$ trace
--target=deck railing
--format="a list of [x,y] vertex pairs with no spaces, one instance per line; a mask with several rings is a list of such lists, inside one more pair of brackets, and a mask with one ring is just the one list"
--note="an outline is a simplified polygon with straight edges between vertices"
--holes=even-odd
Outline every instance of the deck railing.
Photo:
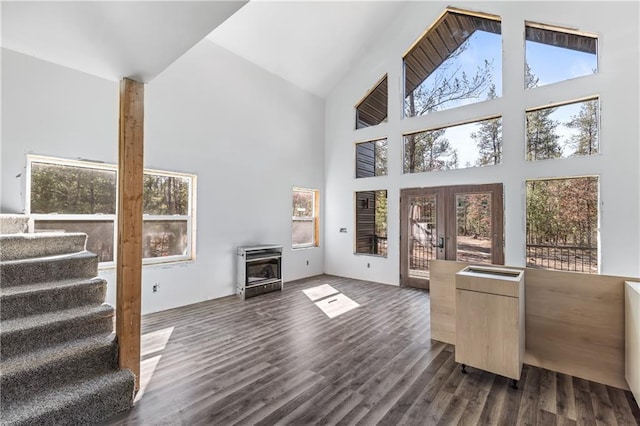
[[591,273],[598,273],[598,268],[597,247],[573,246],[556,246],[536,244],[527,244],[526,249],[527,267],[549,269],[578,272]]

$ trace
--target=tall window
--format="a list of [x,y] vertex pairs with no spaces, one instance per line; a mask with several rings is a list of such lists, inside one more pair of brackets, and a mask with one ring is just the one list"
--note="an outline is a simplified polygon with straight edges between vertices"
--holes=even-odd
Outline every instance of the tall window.
[[501,73],[502,63],[501,22],[499,17],[491,15],[482,15],[451,10],[447,10],[442,16],[411,49],[403,58],[405,79],[404,96],[405,96],[404,117],[418,116],[431,112],[480,101],[488,98],[489,90],[493,88],[494,97],[501,97]]
[[[113,165],[83,161],[74,161],[35,156],[28,156],[29,178],[27,212],[33,217],[35,231],[59,231],[88,233],[87,249],[97,254],[104,267],[115,261],[117,180],[117,167]],[[158,171],[145,170],[143,190],[143,263],[153,263],[189,260],[193,257],[193,241],[192,234],[195,175]]]
[[356,209],[356,232],[355,253],[387,256],[387,190],[378,190],[376,191],[364,191],[355,193]]
[[293,188],[292,218],[292,245],[293,249],[319,246],[319,191],[311,189]]
[[598,273],[598,177],[583,177],[526,181],[527,199],[526,216],[526,263],[528,267],[594,273]]

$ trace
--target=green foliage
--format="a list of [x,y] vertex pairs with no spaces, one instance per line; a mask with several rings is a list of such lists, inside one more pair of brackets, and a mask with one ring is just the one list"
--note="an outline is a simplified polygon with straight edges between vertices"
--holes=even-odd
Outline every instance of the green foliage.
[[558,141],[560,137],[556,131],[559,122],[550,118],[550,115],[554,113],[557,108],[547,108],[533,111],[527,113],[526,133],[527,141],[527,150],[526,159],[529,161],[558,158],[562,157],[562,148]]
[[[55,213],[60,214],[116,214],[116,172],[91,168],[33,162],[32,166],[31,179],[31,212],[41,214]],[[145,173],[143,184],[143,208],[145,214],[158,215],[188,215],[189,191],[189,182],[188,178],[150,174]]]
[[[526,117],[526,159],[529,161],[558,158],[562,157],[562,148],[558,142],[560,137],[556,131],[559,122],[550,118],[550,115],[556,111],[556,108],[546,108],[533,111],[527,112]],[[526,73],[525,82],[527,88],[532,88],[537,86],[539,79],[532,73],[528,64],[526,64]]]
[[387,175],[387,148],[388,144],[386,139],[373,142],[375,145],[374,151],[375,165],[375,172],[374,176],[380,176]]
[[491,198],[490,194],[482,193],[477,194],[465,194],[456,196],[457,208],[457,229],[458,235],[465,236],[472,236],[478,238],[490,238],[491,234]]
[[387,191],[383,190],[375,191],[375,235],[379,237],[387,237]]
[[[480,122],[478,131],[471,133],[471,138],[475,140],[478,148],[479,156],[475,164],[481,166],[499,164],[502,158],[502,122],[501,118],[495,118]],[[491,85],[486,99],[496,99],[495,85]]]
[[[478,98],[489,88],[492,80],[493,63],[485,60],[482,66],[478,66],[474,75],[468,76],[457,63],[456,58],[469,48],[468,38],[429,76],[405,98],[405,117],[412,117],[439,110],[468,99]],[[456,150],[451,148],[449,141],[442,137],[445,129],[411,135],[405,137],[404,172],[409,173],[458,168],[458,154]],[[495,86],[493,86],[493,97],[495,97]]]
[[458,160],[457,151],[451,147],[449,140],[443,137],[446,129],[440,129],[438,130],[428,131],[412,134],[405,137],[404,172],[409,173],[422,172],[440,170],[454,169],[458,167]]
[[571,245],[595,247],[597,242],[598,180],[595,176],[576,178],[532,181],[527,181],[527,244],[562,245]]
[[571,144],[575,151],[572,155],[577,156],[590,155],[597,154],[599,149],[598,138],[598,101],[594,99],[582,103],[580,110],[577,115],[571,117],[569,121],[565,123],[567,127],[577,129],[578,134],[572,136],[571,140]]
[[189,199],[189,179],[173,176],[149,174],[144,173],[143,186],[143,208],[144,214],[157,215],[188,215]]
[[61,214],[115,214],[116,200],[116,173],[111,171],[33,162],[31,173],[31,213],[44,214],[54,213]]

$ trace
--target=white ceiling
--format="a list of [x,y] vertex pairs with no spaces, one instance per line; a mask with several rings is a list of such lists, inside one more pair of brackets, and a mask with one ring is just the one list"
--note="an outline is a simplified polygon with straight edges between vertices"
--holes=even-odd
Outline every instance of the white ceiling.
[[352,66],[373,43],[380,33],[406,3],[398,1],[261,1],[253,0],[215,29],[208,37],[212,41],[248,60],[304,89],[324,98]]
[[119,80],[126,77],[143,82],[150,81],[246,3],[246,1],[212,1],[208,2],[178,1],[44,1],[40,2],[20,1],[2,1],[1,38],[3,47],[112,80]]
[[388,24],[406,3],[401,1],[259,1],[140,1],[1,1],[1,43],[3,47],[112,80],[128,77],[141,82],[148,82],[205,37],[238,55],[314,94],[324,98],[375,41],[381,29]]

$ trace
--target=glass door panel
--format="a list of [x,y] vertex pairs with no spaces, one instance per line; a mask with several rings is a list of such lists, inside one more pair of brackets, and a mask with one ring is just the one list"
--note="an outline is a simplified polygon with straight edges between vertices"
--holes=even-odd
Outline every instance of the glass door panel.
[[460,261],[474,263],[492,263],[492,233],[491,202],[491,193],[455,193],[456,215],[456,253],[455,260]]
[[412,278],[418,278],[429,279],[429,261],[436,257],[437,225],[437,199],[435,195],[428,195],[426,196],[410,197],[409,216],[409,222],[410,236],[408,240],[409,248],[409,268],[408,275]]
[[432,260],[454,260],[476,264],[504,264],[503,243],[503,184],[481,184],[479,185],[466,185],[402,189],[400,204],[400,284],[406,286],[429,289],[430,265]]

